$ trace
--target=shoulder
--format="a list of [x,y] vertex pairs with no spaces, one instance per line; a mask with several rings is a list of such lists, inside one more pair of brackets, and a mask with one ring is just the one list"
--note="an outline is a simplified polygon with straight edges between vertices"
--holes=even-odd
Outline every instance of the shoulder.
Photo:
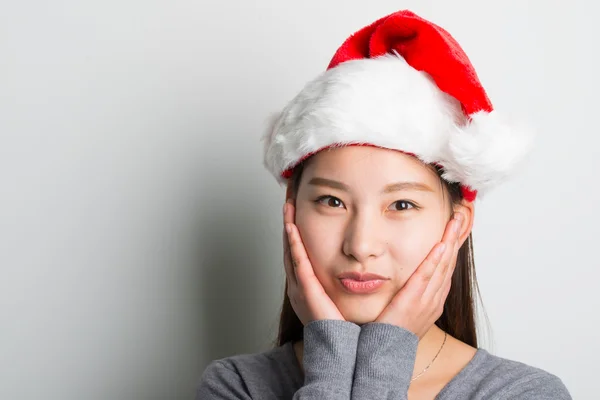
[[297,370],[295,357],[290,343],[264,352],[251,354],[242,354],[215,360],[208,365],[201,376],[197,391],[197,398],[205,398],[209,394],[216,398],[238,398],[242,399],[263,398],[274,398],[285,396],[289,390],[299,385],[301,381]]
[[255,375],[260,376],[267,374],[287,372],[291,374],[295,372],[296,362],[291,343],[286,343],[285,345],[273,348],[263,352],[250,354],[241,354],[216,360],[210,363],[206,370],[219,370],[224,369],[235,372],[241,376],[251,376]]
[[483,349],[479,349],[471,362],[454,380],[462,386],[470,386],[475,392],[475,396],[470,398],[533,399],[551,399],[564,400],[571,399],[569,392],[560,378],[544,370],[516,361],[496,356]]

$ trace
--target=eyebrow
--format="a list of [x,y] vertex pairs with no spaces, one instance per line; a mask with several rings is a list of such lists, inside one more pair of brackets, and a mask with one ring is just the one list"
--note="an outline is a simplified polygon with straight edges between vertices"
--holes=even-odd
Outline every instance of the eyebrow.
[[[385,186],[381,193],[390,193],[398,191],[408,191],[406,190],[421,191],[434,192],[434,190],[427,185],[423,183],[417,182],[397,182]],[[341,182],[333,180],[320,177],[314,177],[307,183],[310,185],[330,187],[336,189],[347,192],[351,191],[350,190],[349,186]]]

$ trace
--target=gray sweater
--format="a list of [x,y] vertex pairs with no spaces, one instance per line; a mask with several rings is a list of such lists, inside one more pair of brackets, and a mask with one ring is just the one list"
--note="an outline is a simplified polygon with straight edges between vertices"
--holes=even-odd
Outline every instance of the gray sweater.
[[[321,320],[309,323],[304,328],[303,373],[298,363],[291,342],[259,354],[240,355],[213,361],[205,369],[196,392],[196,400],[272,399],[315,400],[351,399],[360,400],[407,399],[407,392],[412,377],[418,341],[418,337],[409,331],[390,324],[371,323],[361,326],[345,321]],[[546,371],[495,356],[480,348],[467,366],[445,386],[436,398],[440,400],[453,399],[572,399],[568,391],[560,379]]]

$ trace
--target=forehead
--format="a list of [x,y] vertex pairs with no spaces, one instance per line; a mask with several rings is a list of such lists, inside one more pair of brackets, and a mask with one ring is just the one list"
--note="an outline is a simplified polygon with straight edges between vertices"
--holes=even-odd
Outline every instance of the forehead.
[[416,182],[425,184],[435,191],[440,191],[440,180],[434,168],[411,156],[398,151],[368,146],[348,146],[324,150],[314,155],[305,165],[302,178],[304,182],[313,177],[319,177],[341,181],[352,188],[356,188],[380,190],[385,185],[398,182]]

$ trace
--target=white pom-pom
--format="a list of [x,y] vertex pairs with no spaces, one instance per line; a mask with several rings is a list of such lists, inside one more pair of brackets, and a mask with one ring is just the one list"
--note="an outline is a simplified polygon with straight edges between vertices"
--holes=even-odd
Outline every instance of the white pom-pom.
[[472,115],[471,120],[465,127],[458,127],[450,135],[445,153],[441,158],[440,163],[444,168],[443,178],[451,182],[459,182],[478,191],[478,197],[492,187],[506,180],[519,166],[531,149],[535,135],[532,130],[526,127],[510,124],[503,120],[496,111],[491,112],[479,112]]

